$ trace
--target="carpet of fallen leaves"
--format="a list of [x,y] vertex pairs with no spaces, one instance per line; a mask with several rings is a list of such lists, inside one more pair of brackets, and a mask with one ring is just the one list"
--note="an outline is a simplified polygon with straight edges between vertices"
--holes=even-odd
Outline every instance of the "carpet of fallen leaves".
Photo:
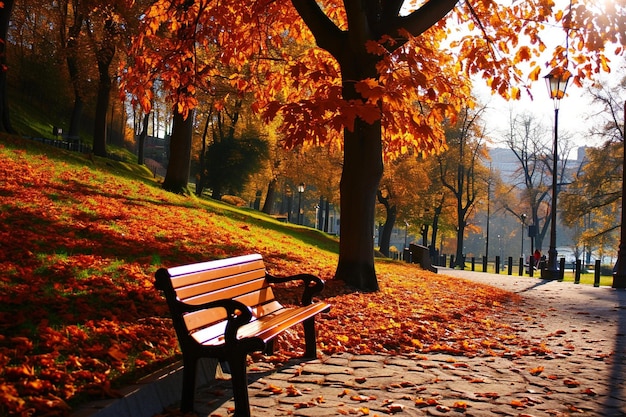
[[[498,321],[499,312],[514,305],[516,296],[496,289],[433,274],[405,264],[385,262],[377,263],[381,291],[371,294],[355,293],[332,279],[337,256],[305,244],[284,233],[264,228],[262,223],[212,210],[191,198],[167,194],[149,181],[130,180],[107,173],[82,156],[68,162],[59,159],[60,151],[53,149],[26,151],[20,148],[31,145],[3,137],[0,141],[0,387],[0,415],[68,415],[78,402],[118,396],[115,388],[178,358],[178,347],[163,298],[153,289],[152,278],[156,268],[253,252],[263,253],[270,272],[280,275],[302,272],[315,273],[328,281],[324,296],[334,307],[318,321],[320,351],[328,355],[343,350],[357,353],[442,351],[466,355],[495,355],[520,351],[522,343],[507,325]],[[288,333],[278,342],[278,352],[267,361],[280,361],[302,352],[302,341],[297,331]],[[280,288],[278,293],[288,300],[297,300],[295,287]]]

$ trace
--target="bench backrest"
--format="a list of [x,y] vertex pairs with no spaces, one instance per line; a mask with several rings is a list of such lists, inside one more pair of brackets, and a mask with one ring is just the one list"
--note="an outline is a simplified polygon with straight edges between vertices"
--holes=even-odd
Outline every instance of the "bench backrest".
[[[157,288],[164,291],[170,308],[178,301],[188,304],[197,305],[223,299],[234,299],[248,306],[252,309],[254,317],[260,317],[282,308],[282,305],[275,300],[273,292],[266,279],[266,269],[261,255],[253,254],[230,258],[164,269],[157,271]],[[217,308],[188,313],[183,316],[183,322],[186,329],[181,329],[176,317],[173,318],[177,333],[184,332],[188,335],[206,328],[203,334],[222,333],[226,316],[224,309]],[[213,328],[213,332],[207,332],[208,328]]]

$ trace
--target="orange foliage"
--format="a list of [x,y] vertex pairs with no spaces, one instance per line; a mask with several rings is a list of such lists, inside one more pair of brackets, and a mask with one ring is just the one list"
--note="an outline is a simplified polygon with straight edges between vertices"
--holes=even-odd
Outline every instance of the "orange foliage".
[[[386,154],[391,157],[411,147],[426,152],[435,152],[443,146],[442,119],[454,119],[459,109],[471,103],[470,76],[481,76],[494,93],[513,100],[548,66],[569,68],[576,84],[600,71],[611,70],[605,52],[607,42],[613,42],[621,55],[624,46],[623,7],[607,2],[590,8],[581,0],[572,1],[565,10],[558,9],[553,1],[533,0],[509,5],[491,1],[470,1],[461,3],[428,30],[418,29],[419,11],[402,10],[402,19],[397,10],[385,10],[375,32],[360,38],[357,32],[350,48],[361,48],[378,62],[377,77],[352,80],[364,101],[344,100],[340,67],[329,53],[315,45],[321,32],[314,37],[291,3],[259,0],[249,2],[200,0],[183,5],[171,0],[159,0],[152,3],[142,20],[143,29],[134,41],[123,78],[124,90],[132,92],[136,103],[147,109],[151,106],[153,84],[157,80],[172,102],[184,114],[197,105],[196,89],[210,86],[211,78],[219,75],[219,63],[228,68],[232,87],[255,93],[257,100],[253,107],[268,120],[281,116],[286,147],[291,147],[306,141],[325,143],[339,141],[344,128],[351,130],[357,117],[367,121],[382,120]],[[337,42],[346,34],[359,31],[347,25],[351,17],[355,22],[362,17],[348,16],[342,1],[307,2],[314,7],[319,4],[328,17],[325,34],[335,31]],[[547,25],[563,27],[563,44],[556,48],[551,57],[544,57],[543,31]]]

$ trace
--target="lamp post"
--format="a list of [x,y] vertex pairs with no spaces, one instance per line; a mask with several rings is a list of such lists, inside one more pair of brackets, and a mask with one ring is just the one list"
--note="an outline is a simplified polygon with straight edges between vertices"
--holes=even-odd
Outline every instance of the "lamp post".
[[555,117],[554,118],[554,131],[552,171],[552,190],[550,244],[548,255],[548,263],[546,268],[541,271],[541,277],[544,279],[559,279],[561,275],[557,265],[556,236],[557,208],[557,192],[558,130],[558,117],[560,101],[564,96],[570,75],[569,71],[557,68],[545,77],[550,97],[553,101]]
[[299,198],[298,201],[298,205],[297,224],[300,225],[302,224],[301,220],[301,203],[302,195],[305,189],[305,185],[304,183],[300,183],[297,188]]
[[622,289],[626,288],[626,213],[624,209],[624,197],[626,194],[626,101],[624,104],[624,124],[623,137],[624,135],[623,150],[622,183],[622,201],[621,210],[620,241],[617,260],[613,277],[612,287]]
[[524,214],[522,214],[521,213],[520,218],[522,224],[521,231],[521,252],[520,257],[523,258],[524,256],[524,239],[525,221],[528,215]]

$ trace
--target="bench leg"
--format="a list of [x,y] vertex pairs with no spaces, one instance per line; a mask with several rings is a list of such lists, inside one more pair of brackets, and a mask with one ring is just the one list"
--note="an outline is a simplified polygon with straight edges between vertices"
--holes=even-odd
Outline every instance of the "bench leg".
[[233,391],[235,406],[235,410],[234,417],[250,417],[250,409],[248,393],[247,366],[246,354],[228,359],[231,372],[231,380]]
[[197,358],[183,358],[183,381],[182,386],[181,407],[181,411],[183,414],[193,412],[194,408],[195,384],[196,380]]
[[305,337],[305,358],[317,358],[316,347],[316,343],[315,324],[314,317],[311,317],[303,322],[304,331]]

